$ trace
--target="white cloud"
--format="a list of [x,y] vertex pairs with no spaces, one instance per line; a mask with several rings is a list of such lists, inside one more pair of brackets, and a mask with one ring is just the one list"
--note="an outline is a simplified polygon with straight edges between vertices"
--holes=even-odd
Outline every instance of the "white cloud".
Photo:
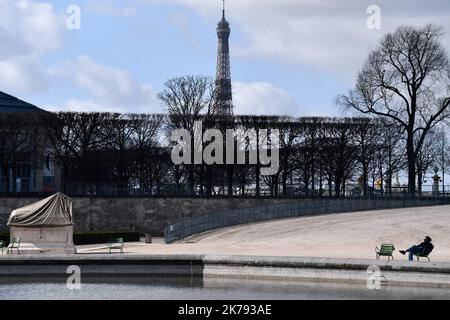
[[167,20],[170,24],[174,26],[181,36],[181,40],[182,39],[187,42],[190,47],[195,50],[202,50],[198,39],[198,35],[192,29],[192,27],[188,17],[186,14],[180,12],[176,12],[167,16]]
[[18,94],[42,91],[46,90],[47,81],[45,72],[43,67],[39,61],[42,56],[60,47],[63,38],[64,28],[64,23],[63,16],[56,13],[52,5],[47,3],[31,0],[0,0],[0,88],[14,94]]
[[264,82],[244,83],[238,82],[233,84],[235,114],[246,115],[282,115],[299,116],[303,115],[298,102],[287,92],[281,89],[277,88],[271,84]]
[[99,15],[111,16],[122,17],[128,17],[136,15],[136,7],[131,4],[126,4],[122,5],[117,3],[110,0],[106,0],[94,1],[91,0],[87,5],[87,11]]
[[105,108],[105,106],[99,105],[93,100],[70,99],[66,101],[61,105],[43,105],[42,108],[48,111],[55,112],[61,111],[82,112],[90,112],[94,111],[103,112],[121,112],[121,110],[117,110]]
[[8,47],[14,46],[17,50],[17,53],[26,55],[35,54],[43,54],[56,49],[60,47],[64,29],[64,17],[57,14],[51,4],[32,0],[0,0],[0,39],[0,46],[6,37]]
[[[428,1],[410,0],[383,1],[378,3],[381,9],[382,27],[380,31],[367,29],[367,22],[369,16],[366,11],[369,6],[374,4],[373,0],[348,0],[344,1],[328,0],[240,0],[238,1],[227,1],[227,16],[234,30],[239,29],[245,37],[244,41],[237,42],[232,37],[233,56],[250,59],[262,58],[272,63],[278,63],[296,67],[305,67],[330,74],[345,81],[351,80],[362,65],[370,48],[375,46],[379,38],[384,34],[403,24],[422,25],[429,23],[442,24],[447,29],[446,43],[450,41],[450,3],[446,0],[434,0]],[[201,0],[141,0],[151,3],[175,3],[190,8],[210,20],[219,19],[221,1]]]
[[47,88],[48,84],[46,76],[42,71],[41,67],[38,62],[34,61],[34,59],[30,59],[18,57],[18,58],[11,59],[4,61],[0,60],[0,90],[15,94],[27,92],[44,92]]
[[[56,13],[52,5],[45,2],[33,0],[0,0],[0,90],[19,96],[37,92],[41,93],[68,83],[75,86],[85,99],[71,98],[62,103],[61,107],[47,106],[49,110],[113,111],[120,112],[161,112],[152,87],[148,85],[143,85],[134,80],[128,72],[122,69],[111,67],[97,63],[87,56],[81,56],[77,59],[67,61],[48,68],[43,65],[41,61],[49,54],[60,48],[63,42],[66,31],[65,17],[64,12]],[[114,15],[133,15],[135,11],[132,5],[118,6],[116,2],[90,3],[89,8],[99,14]]]
[[[411,0],[381,1],[382,31],[369,31],[366,26],[366,9],[374,0],[349,0],[345,1],[323,0],[230,0],[227,4],[227,16],[232,24],[233,33],[232,40],[233,59],[263,59],[269,63],[278,63],[292,67],[311,68],[346,81],[352,79],[366,58],[368,49],[376,44],[378,38],[402,24],[422,25],[431,22],[443,25],[447,32],[444,44],[450,43],[450,13],[448,0],[431,0],[427,2]],[[73,85],[70,98],[61,105],[64,109],[82,108],[105,111],[138,112],[162,112],[151,86],[141,83],[125,70],[104,65],[84,56],[61,63],[47,70],[43,65],[44,57],[62,46],[66,31],[63,11],[58,14],[52,5],[42,0],[0,0],[0,89],[16,95],[44,92],[57,81]],[[236,113],[279,114],[301,115],[299,103],[285,91],[266,82],[234,83]],[[138,11],[137,3],[177,4],[189,8],[214,24],[220,16],[221,0],[135,0],[131,2],[106,0],[86,1],[86,10],[100,15],[119,16],[134,16]],[[167,16],[168,21],[179,29],[183,36],[195,47],[198,37],[193,34],[190,24],[191,17],[177,7],[174,14]],[[80,96],[75,95],[76,91],[82,92]]]
[[[126,113],[130,112],[130,111],[120,107],[101,104],[93,100],[89,99],[84,100],[80,99],[69,99],[60,105],[45,105],[41,107],[47,111],[56,112],[62,111],[79,112],[109,112],[122,113]],[[139,110],[135,110],[135,112],[140,112]]]
[[71,110],[76,107],[76,103],[80,103],[80,107],[85,108],[93,108],[89,111],[142,112],[150,113],[154,112],[157,113],[162,111],[156,96],[155,92],[150,85],[141,84],[134,80],[129,73],[125,70],[108,66],[95,62],[88,56],[83,55],[74,60],[69,60],[64,62],[49,69],[49,73],[57,79],[62,79],[74,85],[85,94],[92,98],[84,102],[75,98],[65,102],[63,108]]

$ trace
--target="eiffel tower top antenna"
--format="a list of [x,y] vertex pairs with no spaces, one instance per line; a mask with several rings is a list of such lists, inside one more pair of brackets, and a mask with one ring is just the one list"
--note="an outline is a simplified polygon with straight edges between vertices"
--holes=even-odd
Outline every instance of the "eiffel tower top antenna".
[[231,30],[229,22],[225,19],[225,0],[222,0],[223,4],[223,16],[217,27],[218,45],[217,67],[216,74],[216,92],[218,104],[220,108],[221,114],[229,115],[233,115],[232,86],[231,78],[230,55],[229,39]]

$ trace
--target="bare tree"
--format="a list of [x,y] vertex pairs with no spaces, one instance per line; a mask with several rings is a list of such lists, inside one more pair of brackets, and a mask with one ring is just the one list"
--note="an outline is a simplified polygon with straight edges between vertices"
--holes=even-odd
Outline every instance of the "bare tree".
[[[212,122],[211,117],[217,116],[217,107],[214,82],[209,77],[203,76],[185,76],[169,80],[165,83],[164,90],[157,95],[169,113],[169,122],[167,128],[168,130],[166,134],[170,136],[173,129],[187,129],[193,136],[195,121],[203,120],[208,123]],[[192,164],[188,166],[188,175],[189,187],[191,194],[194,194],[195,174],[195,165]],[[194,142],[192,138],[191,145],[192,159],[195,150]]]
[[214,83],[209,77],[203,76],[186,76],[169,80],[165,83],[163,91],[158,94],[159,99],[161,100],[169,114],[172,127],[193,130],[195,121],[203,119],[205,115],[209,116],[217,114],[216,110],[217,106],[215,102],[215,88]]
[[75,129],[76,113],[68,112],[60,112],[58,113],[48,114],[43,117],[46,136],[53,151],[54,158],[61,167],[62,171],[62,182],[63,186],[68,182],[69,178],[70,170],[74,169],[74,160],[76,152],[75,146],[77,137],[74,130]]
[[446,128],[439,128],[436,133],[435,137],[435,141],[437,150],[437,156],[435,160],[435,165],[440,169],[442,176],[441,181],[442,179],[442,190],[445,195],[445,177],[450,171],[450,145]]
[[296,164],[294,159],[298,151],[297,145],[299,137],[304,129],[303,125],[294,119],[290,118],[280,119],[281,123],[277,126],[280,131],[280,163],[281,181],[282,185],[283,195],[287,195],[287,182],[289,175],[296,169]]
[[357,146],[357,152],[356,157],[361,167],[362,174],[361,177],[363,196],[367,197],[369,195],[368,188],[368,183],[369,171],[371,166],[374,162],[376,153],[379,148],[378,140],[379,136],[377,130],[378,129],[375,120],[368,118],[362,118],[356,120],[355,136],[355,142]]
[[422,194],[422,188],[423,184],[427,181],[426,175],[430,168],[435,162],[438,155],[438,150],[437,145],[435,139],[435,131],[431,131],[426,137],[422,147],[419,152],[416,158],[416,168],[418,191],[420,197]]
[[445,50],[440,41],[442,34],[441,28],[431,25],[420,28],[405,26],[399,28],[393,33],[386,34],[376,49],[371,52],[359,75],[355,88],[347,96],[343,95],[338,98],[338,103],[348,110],[355,110],[361,113],[388,118],[398,124],[406,134],[406,153],[408,161],[408,188],[411,195],[415,195],[416,160],[422,148],[428,133],[440,122],[449,117],[450,93],[450,72],[449,61]]
[[39,118],[37,114],[17,112],[11,113],[0,113],[0,165],[2,169],[0,176],[2,183],[1,190],[8,190],[7,182],[11,181],[11,188],[13,193],[18,192],[17,182],[19,166],[24,163],[32,159],[33,152],[37,152],[36,130]]
[[[306,196],[310,196],[310,190],[312,191],[312,195],[314,196],[316,177],[321,161],[321,149],[320,140],[323,129],[324,131],[324,126],[328,119],[324,118],[303,118],[297,120],[297,134],[296,144],[294,148],[296,152],[296,166],[299,170],[301,174],[301,180],[304,185],[304,192]],[[319,184],[321,184],[321,180],[319,174]]]
[[334,181],[335,185],[335,195],[338,197],[345,194],[345,188],[347,180],[349,180],[354,172],[357,153],[358,149],[355,143],[354,138],[356,127],[353,119],[334,119],[333,123],[327,124],[327,128],[324,132],[324,136],[322,140],[324,163],[325,163],[324,168],[327,173],[329,182],[330,195],[331,197],[331,182]]
[[116,178],[116,180],[122,188],[128,187],[128,183],[133,172],[132,161],[132,153],[130,152],[133,144],[133,140],[134,128],[133,123],[128,115],[114,114],[110,114],[105,121],[105,126],[104,130],[107,137],[107,142],[105,146],[105,150],[108,155],[108,163],[110,164]]
[[134,156],[134,175],[136,178],[141,189],[145,190],[149,190],[149,193],[152,194],[155,181],[159,192],[160,191],[162,163],[159,148],[159,136],[162,130],[163,124],[166,119],[165,115],[157,115],[133,114],[129,116],[131,122],[133,134],[132,135],[132,149]]
[[[406,164],[406,160],[404,156],[405,144],[404,134],[396,123],[386,118],[381,118],[379,124],[382,130],[379,130],[379,139],[381,146],[376,155],[379,168],[379,178],[387,182],[387,192],[390,196],[392,193],[392,180],[394,175],[403,170]],[[385,169],[383,173],[383,168]]]

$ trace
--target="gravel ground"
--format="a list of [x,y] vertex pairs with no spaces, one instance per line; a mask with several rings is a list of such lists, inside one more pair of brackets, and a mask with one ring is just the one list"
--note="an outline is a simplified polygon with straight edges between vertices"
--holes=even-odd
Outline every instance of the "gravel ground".
[[[371,259],[375,257],[374,248],[383,243],[393,243],[397,250],[394,255],[396,259],[401,260],[407,259],[397,251],[421,242],[426,235],[431,236],[436,247],[430,257],[432,261],[450,261],[450,206],[412,208],[352,213],[311,217],[281,220],[227,228],[214,231],[192,237],[181,243],[166,245],[159,243],[148,245],[141,243],[128,243],[125,248],[126,253],[143,254],[204,254],[237,255],[282,256],[325,257]],[[106,251],[98,246],[84,246],[79,248],[80,253],[98,253]]]

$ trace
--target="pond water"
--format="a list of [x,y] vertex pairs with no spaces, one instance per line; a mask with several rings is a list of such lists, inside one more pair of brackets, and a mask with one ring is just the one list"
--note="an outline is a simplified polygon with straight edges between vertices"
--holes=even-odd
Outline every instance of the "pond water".
[[46,278],[30,278],[26,279],[0,278],[0,300],[39,300],[43,299],[58,300],[96,300],[115,299],[122,300],[126,299],[135,300],[309,300],[313,299],[324,300],[335,299],[340,300],[357,299],[355,300],[380,299],[450,299],[450,289],[429,288],[395,287],[385,286],[378,290],[368,290],[365,285],[272,281],[228,280],[217,279],[204,281],[200,280],[178,279],[118,278],[82,279],[80,290],[69,290],[64,279]]

